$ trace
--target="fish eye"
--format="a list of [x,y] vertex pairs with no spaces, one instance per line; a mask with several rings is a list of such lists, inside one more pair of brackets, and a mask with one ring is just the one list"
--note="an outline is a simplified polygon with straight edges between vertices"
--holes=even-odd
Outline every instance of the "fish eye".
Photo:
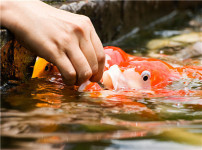
[[146,80],[150,79],[151,75],[149,71],[143,71],[141,75],[141,76],[144,81],[148,81]]
[[52,65],[51,64],[47,64],[45,68],[45,71],[50,71],[52,69]]

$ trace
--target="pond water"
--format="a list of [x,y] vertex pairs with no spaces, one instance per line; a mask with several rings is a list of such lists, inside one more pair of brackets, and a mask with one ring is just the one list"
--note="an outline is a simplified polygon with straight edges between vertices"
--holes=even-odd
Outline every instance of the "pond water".
[[[156,95],[151,97],[143,95],[128,95],[126,101],[129,99],[132,103],[117,99],[102,97],[93,97],[88,93],[79,93],[72,88],[64,85],[51,82],[44,79],[33,79],[25,83],[18,85],[5,85],[1,88],[2,92],[1,109],[1,147],[7,149],[59,149],[82,150],[88,149],[93,150],[128,150],[139,149],[144,150],[151,149],[177,149],[189,150],[192,149],[200,150],[202,145],[202,93],[202,80],[191,80],[187,78],[173,84],[166,88],[174,91],[178,89],[186,91],[193,90],[200,92],[196,95],[175,96],[170,94],[162,96]],[[201,55],[190,54],[190,58],[184,60],[179,58],[187,48],[191,47],[199,41],[196,38],[191,43],[185,40],[178,45],[170,45],[166,44],[165,40],[173,41],[173,37],[189,33],[188,35],[189,39],[194,39],[192,35],[199,35],[200,42],[202,27],[202,15],[200,11],[196,16],[190,10],[182,13],[176,12],[171,13],[167,18],[163,18],[143,28],[136,28],[132,31],[136,31],[108,44],[118,46],[130,53],[136,55],[154,57],[165,60],[173,65],[178,66],[184,64],[188,64],[201,66]],[[161,43],[157,42],[152,43],[157,37]],[[170,54],[165,58],[159,54]],[[159,47],[152,50],[150,48]],[[181,22],[184,22],[183,27]]]

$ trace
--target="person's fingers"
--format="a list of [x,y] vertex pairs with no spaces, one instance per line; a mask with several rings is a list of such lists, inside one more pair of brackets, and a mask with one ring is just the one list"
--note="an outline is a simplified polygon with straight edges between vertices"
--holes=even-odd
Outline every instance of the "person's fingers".
[[77,80],[76,84],[79,85],[83,83],[89,79],[92,75],[92,71],[90,65],[89,65],[87,60],[86,58],[79,47],[77,46],[79,45],[76,45],[69,47],[71,50],[66,50],[66,53],[72,64],[76,71],[77,76]]
[[98,66],[97,57],[93,46],[91,42],[90,35],[90,34],[85,38],[81,38],[80,41],[80,47],[89,64],[89,65],[91,68],[92,72],[92,76],[97,74],[98,70]]
[[89,80],[94,81],[99,81],[102,77],[104,69],[105,63],[105,55],[102,44],[96,32],[95,31],[94,29],[91,33],[90,37],[91,37],[92,44],[94,48],[97,59],[98,65],[98,70],[97,74],[96,74]]
[[76,72],[72,64],[66,54],[65,53],[61,55],[57,58],[56,58],[54,62],[57,67],[59,70],[63,78],[63,81],[66,83],[64,84],[70,85],[74,85],[76,82]]

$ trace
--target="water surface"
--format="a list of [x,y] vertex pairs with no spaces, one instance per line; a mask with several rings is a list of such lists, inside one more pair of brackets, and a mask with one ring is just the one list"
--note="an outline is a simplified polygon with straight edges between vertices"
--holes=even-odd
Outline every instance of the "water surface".
[[[10,85],[11,88],[5,85],[2,89],[1,112],[1,147],[8,149],[14,148],[17,149],[63,149],[82,150],[86,149],[97,150],[127,150],[140,149],[144,150],[151,149],[181,149],[185,150],[192,149],[200,150],[202,145],[202,95],[189,95],[179,96],[165,95],[163,96],[155,95],[151,97],[143,95],[130,95],[125,99],[134,103],[123,103],[123,100],[119,100],[102,96],[93,98],[88,95],[91,93],[82,93],[75,91],[72,87],[68,87],[62,84],[58,84],[42,79],[33,79],[17,86]],[[177,11],[170,19],[173,24],[168,24],[164,22],[157,24],[152,24],[116,42],[111,43],[124,49],[132,54],[137,55],[149,56],[154,51],[147,48],[147,42],[155,38],[169,38],[187,32],[200,32],[200,27],[196,26],[192,26],[189,24],[191,20],[197,20],[195,16],[188,11],[182,16]],[[190,90],[201,91],[202,84],[200,80],[195,80],[185,79],[171,85],[166,89],[173,90]],[[163,48],[159,50],[155,50],[155,54],[165,53],[171,56],[179,52],[194,43],[186,43],[178,47],[178,51],[174,48],[171,50],[167,48]],[[198,62],[194,65],[201,65],[201,56],[197,56],[186,61],[187,64]],[[173,64],[180,65],[185,61],[180,61],[167,60]],[[185,25],[178,24],[177,18],[185,21]],[[199,12],[198,19],[202,17]]]

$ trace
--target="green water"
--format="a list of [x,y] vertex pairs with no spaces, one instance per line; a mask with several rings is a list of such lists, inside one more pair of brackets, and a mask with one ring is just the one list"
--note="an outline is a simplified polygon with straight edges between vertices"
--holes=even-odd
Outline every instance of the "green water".
[[[62,84],[58,84],[42,79],[34,79],[17,86],[11,85],[6,85],[2,88],[1,103],[1,147],[7,149],[60,149],[83,150],[87,149],[94,150],[130,150],[139,149],[143,150],[152,149],[156,150],[167,149],[181,149],[185,150],[194,149],[199,150],[202,146],[202,95],[184,96],[172,96],[172,95],[161,97],[157,95],[153,97],[141,96],[129,96],[128,98],[136,103],[132,105],[128,104],[122,104],[120,101],[104,97],[93,98],[88,96],[91,93],[80,93],[76,91],[71,87],[68,87]],[[188,24],[189,20],[194,18],[189,12],[183,16],[186,23],[182,26],[177,26],[176,17],[182,17],[179,13],[171,19],[176,27],[166,26],[165,22],[141,30],[134,35],[126,38],[115,45],[119,46],[133,54],[140,55],[147,55],[151,52],[145,46],[148,41],[154,38],[162,38],[163,31],[172,31],[174,30],[181,31],[185,28],[190,28],[195,32],[199,28],[189,27]],[[167,87],[174,90],[188,88],[175,82],[175,87]],[[201,90],[202,85],[201,81],[197,82],[193,85],[195,90]],[[197,61],[199,57],[192,59]]]

